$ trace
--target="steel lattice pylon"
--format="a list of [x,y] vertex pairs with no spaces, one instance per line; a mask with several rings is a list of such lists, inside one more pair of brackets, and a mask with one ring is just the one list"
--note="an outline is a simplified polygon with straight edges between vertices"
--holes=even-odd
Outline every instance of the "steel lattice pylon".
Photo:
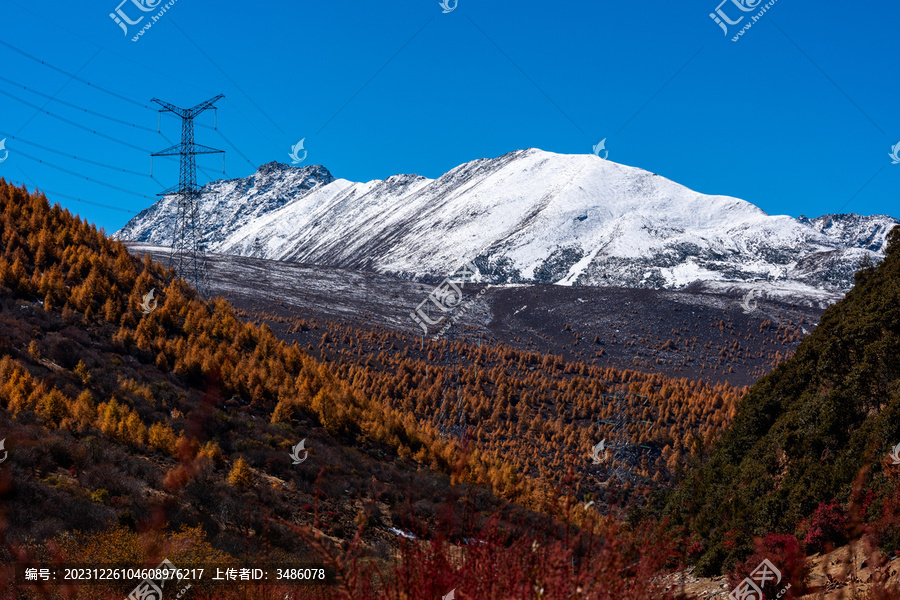
[[[621,390],[615,390],[610,393],[601,394],[601,399],[608,415],[596,422],[601,436],[611,441],[605,445],[605,450],[610,459],[606,468],[607,480],[617,477],[621,482],[628,481],[636,482],[639,478],[634,470],[643,455],[653,451],[652,447],[633,442],[632,425],[637,423],[652,424],[652,422],[631,416],[640,408],[651,408],[655,414],[657,409],[652,409],[648,397]],[[604,437],[604,430],[601,425],[607,426],[607,430]]]
[[[441,435],[456,435],[462,439],[466,437],[468,431],[465,414],[465,405],[463,395],[463,376],[460,369],[461,355],[452,351],[452,342],[447,339],[447,348],[448,358],[442,376],[441,405],[439,409],[436,425]],[[456,412],[458,416],[458,424],[454,425],[449,413],[453,411],[453,407],[447,406],[453,401],[451,388],[455,388],[456,402]],[[455,385],[451,382],[455,379]]]
[[225,96],[221,94],[191,108],[184,109],[155,98],[151,100],[163,107],[159,112],[171,112],[182,118],[182,132],[181,143],[152,154],[151,156],[180,156],[180,173],[178,185],[156,194],[160,196],[176,195],[178,207],[169,265],[175,268],[179,276],[183,278],[199,292],[203,293],[206,286],[206,271],[199,222],[198,205],[199,189],[197,185],[196,162],[195,155],[200,154],[225,153],[223,151],[194,143],[194,118],[208,109],[215,109],[214,103]]

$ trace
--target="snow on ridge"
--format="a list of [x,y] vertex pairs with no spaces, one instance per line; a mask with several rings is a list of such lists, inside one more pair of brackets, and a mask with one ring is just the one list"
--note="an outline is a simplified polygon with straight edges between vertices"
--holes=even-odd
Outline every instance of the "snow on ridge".
[[[887,216],[831,215],[810,219],[768,214],[749,202],[734,197],[700,194],[662,176],[590,155],[567,155],[526,148],[492,159],[479,159],[457,166],[435,180],[409,174],[361,183],[334,178],[324,167],[295,167],[269,162],[248,179],[208,183],[201,192],[204,236],[211,251],[356,269],[369,269],[410,278],[440,278],[473,259],[487,281],[495,283],[558,283],[562,285],[612,285],[677,289],[698,281],[739,283],[781,276],[830,293],[848,290],[860,256],[882,257],[887,234],[899,221]],[[165,198],[136,217],[117,234],[122,238],[164,244],[174,220],[174,204]]]

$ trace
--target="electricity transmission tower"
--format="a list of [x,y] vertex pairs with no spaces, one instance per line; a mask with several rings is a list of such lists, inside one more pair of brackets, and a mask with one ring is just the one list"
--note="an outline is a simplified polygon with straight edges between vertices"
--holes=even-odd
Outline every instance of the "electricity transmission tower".
[[[447,349],[448,359],[445,365],[442,377],[441,404],[438,413],[436,425],[441,435],[455,435],[462,439],[466,436],[468,430],[465,415],[465,407],[463,395],[463,381],[464,377],[461,364],[461,355],[453,351],[451,341],[447,339]],[[453,419],[449,414],[454,408],[448,405],[453,402],[453,395],[455,391],[457,424],[453,425]],[[450,323],[451,330],[454,324]],[[466,337],[463,333],[463,342]]]
[[643,413],[645,409],[650,408],[655,417],[655,410],[651,406],[648,397],[621,390],[617,390],[601,396],[606,416],[596,421],[601,435],[604,435],[604,425],[606,429],[604,440],[608,438],[610,442],[604,446],[610,459],[606,470],[609,481],[615,476],[622,482],[628,481],[635,482],[640,479],[636,472],[643,456],[653,451],[653,447],[633,442],[640,424],[652,426],[653,422],[638,418],[637,415]]
[[206,285],[206,271],[199,225],[199,211],[198,207],[199,189],[197,183],[196,162],[195,155],[200,154],[225,153],[223,151],[194,143],[194,126],[193,119],[208,109],[216,109],[214,103],[225,96],[221,94],[186,110],[156,98],[151,100],[163,107],[159,112],[171,112],[182,118],[182,132],[181,143],[152,154],[151,156],[180,156],[180,173],[178,185],[156,194],[160,196],[175,195],[177,203],[177,213],[170,257],[170,267],[174,267],[179,275],[199,292],[204,293]]

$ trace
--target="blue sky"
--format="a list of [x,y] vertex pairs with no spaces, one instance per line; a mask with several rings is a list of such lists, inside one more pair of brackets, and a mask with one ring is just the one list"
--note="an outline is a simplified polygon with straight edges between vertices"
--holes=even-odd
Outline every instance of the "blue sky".
[[[304,137],[308,164],[323,164],[336,176],[360,182],[406,172],[435,177],[464,162],[532,146],[559,153],[587,153],[604,137],[610,160],[647,169],[704,193],[732,195],[753,202],[769,213],[812,216],[834,212],[900,215],[896,196],[900,170],[887,155],[900,140],[900,81],[897,77],[897,3],[777,0],[735,43],[730,38],[765,5],[744,13],[728,0],[720,8],[731,20],[746,17],[726,35],[710,17],[720,0],[677,2],[481,2],[462,0],[446,15],[437,0],[381,2],[337,1],[206,2],[179,0],[134,43],[130,39],[150,17],[124,32],[109,16],[121,0],[93,0],[89,3],[0,0],[0,19],[5,25],[0,45],[0,133],[10,154],[0,165],[0,176],[47,190],[49,197],[112,232],[153,201],[157,192],[178,182],[177,162],[154,159],[152,179],[148,153],[180,140],[180,121],[170,115],[160,118],[149,102],[153,97],[190,107],[222,92],[215,131],[213,112],[197,118],[196,142],[225,150],[226,175],[243,178],[268,161],[290,162],[290,147]],[[223,176],[221,156],[200,157],[199,183]],[[120,8],[132,21],[145,14],[127,0]]]

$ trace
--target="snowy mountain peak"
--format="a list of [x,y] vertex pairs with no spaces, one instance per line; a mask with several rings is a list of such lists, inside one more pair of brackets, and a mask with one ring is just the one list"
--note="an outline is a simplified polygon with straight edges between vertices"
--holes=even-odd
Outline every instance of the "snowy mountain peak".
[[399,174],[388,177],[384,182],[384,183],[390,186],[400,186],[404,187],[424,181],[431,181],[426,178],[415,174]]
[[846,246],[861,248],[875,252],[881,252],[884,247],[886,237],[892,227],[891,224],[892,220],[889,216],[883,215],[866,216],[854,214],[836,214],[822,216],[806,221],[814,229],[833,238],[840,239]]
[[317,183],[326,184],[331,183],[335,179],[325,166],[318,165],[299,167],[273,161],[259,167],[255,174],[247,178],[251,183],[260,188],[273,184],[278,185],[283,179],[294,179],[307,182],[307,187],[314,187]]
[[[221,236],[228,235],[253,220],[280,208],[292,200],[336,181],[328,169],[321,165],[297,167],[273,161],[260,166],[254,174],[246,178],[214,181],[203,186],[200,191],[199,209],[201,238],[208,249]],[[167,196],[135,216],[114,236],[122,240],[144,241],[166,245],[171,244],[177,207],[175,196]]]
[[[850,289],[858,262],[866,255],[876,260],[883,256],[886,235],[899,221],[888,216],[830,215],[811,219],[769,215],[751,203],[732,197],[700,194],[663,177],[589,154],[565,155],[529,148],[491,159],[480,159],[462,164],[434,180],[416,175],[402,175],[360,183],[335,178],[323,167],[296,167],[268,162],[249,178],[209,183],[201,192],[202,229],[210,251],[349,268],[370,269],[409,278],[430,279],[444,277],[466,261],[474,261],[484,279],[497,283],[548,283],[681,289],[695,282],[725,286],[780,279],[809,295],[833,295]],[[122,239],[168,244],[176,205],[167,197],[134,218],[117,235]]]

